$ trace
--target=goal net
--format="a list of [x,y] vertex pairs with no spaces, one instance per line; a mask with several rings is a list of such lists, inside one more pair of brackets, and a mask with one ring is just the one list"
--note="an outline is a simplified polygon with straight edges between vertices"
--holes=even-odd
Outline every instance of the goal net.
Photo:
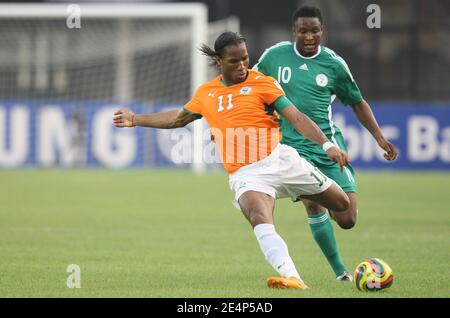
[[[177,131],[166,131],[142,128],[132,129],[117,129],[112,126],[112,113],[119,107],[129,108],[138,113],[148,113],[181,107],[200,84],[213,75],[207,71],[207,59],[196,51],[201,43],[212,43],[218,34],[230,27],[229,23],[216,24],[208,33],[207,10],[203,4],[87,4],[75,5],[53,4],[0,4],[0,131],[0,167],[41,166],[104,166],[112,168],[173,165],[204,170],[209,160],[204,160],[203,148],[207,138],[203,119]],[[237,26],[235,21],[231,27]]]

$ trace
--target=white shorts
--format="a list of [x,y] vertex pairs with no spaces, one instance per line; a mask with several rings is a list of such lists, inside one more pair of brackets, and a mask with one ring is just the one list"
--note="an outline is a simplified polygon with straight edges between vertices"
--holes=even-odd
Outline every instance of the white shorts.
[[229,175],[229,183],[231,190],[235,192],[235,202],[232,202],[236,208],[240,209],[237,203],[241,195],[248,191],[254,191],[266,193],[276,199],[290,197],[293,201],[297,201],[301,195],[311,195],[321,193],[330,187],[335,182],[326,176],[304,158],[300,156],[294,148],[283,144],[278,144],[271,154],[262,160],[248,165],[241,168]]

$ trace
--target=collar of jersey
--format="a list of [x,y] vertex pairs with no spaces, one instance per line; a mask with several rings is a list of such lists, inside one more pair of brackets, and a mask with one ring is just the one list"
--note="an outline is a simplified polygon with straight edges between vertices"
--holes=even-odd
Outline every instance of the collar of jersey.
[[296,42],[293,42],[293,44],[294,52],[300,57],[304,59],[312,59],[318,56],[321,52],[321,46],[319,45],[317,53],[315,55],[308,57],[302,56],[298,51],[296,47]]

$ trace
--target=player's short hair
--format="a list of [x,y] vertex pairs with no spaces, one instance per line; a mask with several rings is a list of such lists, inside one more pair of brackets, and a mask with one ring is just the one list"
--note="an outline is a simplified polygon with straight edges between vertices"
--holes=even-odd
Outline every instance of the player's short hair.
[[224,32],[217,38],[214,44],[214,50],[205,44],[202,44],[198,50],[207,56],[210,60],[210,64],[213,66],[217,64],[217,59],[223,57],[225,52],[225,48],[233,45],[237,46],[242,43],[246,43],[246,39],[243,36],[236,32]]
[[299,17],[317,17],[322,25],[323,21],[321,11],[318,7],[312,6],[302,6],[296,10],[292,16],[292,24],[294,25]]

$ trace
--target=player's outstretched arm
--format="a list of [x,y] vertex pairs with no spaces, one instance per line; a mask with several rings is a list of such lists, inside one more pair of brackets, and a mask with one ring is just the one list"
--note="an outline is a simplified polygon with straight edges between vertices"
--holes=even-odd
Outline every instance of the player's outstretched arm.
[[385,151],[384,156],[385,159],[390,161],[394,160],[397,156],[398,152],[394,144],[388,141],[384,136],[377,122],[369,104],[363,99],[360,102],[352,106],[354,112],[359,121],[372,135],[377,142],[380,148],[381,148]]
[[349,160],[347,154],[330,142],[326,136],[316,124],[307,116],[301,112],[293,105],[289,105],[282,110],[281,113],[294,127],[300,134],[319,145],[322,146],[331,160],[337,162],[339,166],[341,171],[343,171],[343,167],[348,164]]
[[153,114],[135,114],[129,110],[123,109],[119,109],[114,113],[113,124],[117,127],[121,128],[126,127],[133,127],[138,126],[155,128],[168,129],[183,127],[196,119],[196,118],[187,113],[182,109],[169,111]]

